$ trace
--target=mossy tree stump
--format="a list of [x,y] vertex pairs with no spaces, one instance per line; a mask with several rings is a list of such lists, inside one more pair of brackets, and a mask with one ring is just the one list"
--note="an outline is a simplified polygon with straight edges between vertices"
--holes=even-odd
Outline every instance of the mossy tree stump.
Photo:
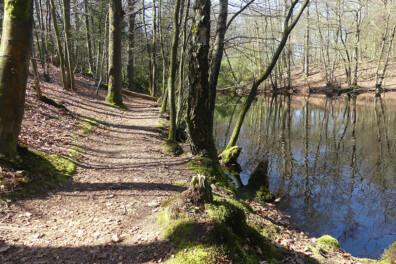
[[212,203],[213,201],[213,196],[212,189],[208,181],[204,175],[203,175],[197,174],[199,175],[194,176],[191,181],[188,190],[182,193],[182,197],[187,199],[191,201],[193,205],[198,206],[207,203]]

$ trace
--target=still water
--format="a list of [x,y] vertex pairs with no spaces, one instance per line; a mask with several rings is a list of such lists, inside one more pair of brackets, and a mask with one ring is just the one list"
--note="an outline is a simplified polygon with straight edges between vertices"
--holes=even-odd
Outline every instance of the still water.
[[[338,239],[343,249],[355,256],[378,258],[385,249],[396,240],[396,105],[382,99],[367,101],[340,99],[334,100],[323,98],[291,98],[278,96],[277,98],[260,98],[247,115],[237,145],[243,148],[238,161],[243,169],[241,176],[242,182],[246,184],[250,174],[261,160],[268,159],[270,189],[277,197],[281,197],[278,208],[290,215],[292,224],[316,237],[329,234]],[[230,136],[241,105],[228,101],[225,106],[218,106],[215,115],[216,120],[215,133],[217,148],[223,150]]]

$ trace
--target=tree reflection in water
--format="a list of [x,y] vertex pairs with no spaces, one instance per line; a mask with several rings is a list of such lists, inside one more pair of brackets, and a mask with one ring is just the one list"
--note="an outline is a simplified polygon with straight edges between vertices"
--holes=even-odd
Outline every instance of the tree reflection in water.
[[[362,102],[355,98],[345,99],[317,98],[294,98],[277,96],[259,99],[248,114],[237,145],[243,147],[239,162],[242,168],[241,181],[247,184],[249,172],[253,170],[262,159],[269,158],[269,168],[270,188],[273,193],[282,198],[278,206],[292,216],[292,223],[315,236],[329,234],[339,239],[342,247],[354,255],[364,257],[378,257],[384,249],[396,240],[396,108],[387,108],[382,99],[377,97],[373,102]],[[230,125],[236,122],[231,113],[238,113],[235,104],[217,107],[215,131],[217,145],[220,151],[225,147]]]

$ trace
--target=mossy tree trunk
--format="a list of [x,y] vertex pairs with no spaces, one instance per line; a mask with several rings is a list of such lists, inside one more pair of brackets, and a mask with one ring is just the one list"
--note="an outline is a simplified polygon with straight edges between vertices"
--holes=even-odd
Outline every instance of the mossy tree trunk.
[[70,0],[63,0],[63,9],[64,25],[65,43],[66,49],[66,62],[67,78],[67,82],[68,86],[71,90],[75,90],[74,77],[73,66],[72,57],[71,40],[70,27]]
[[169,100],[170,118],[170,125],[168,137],[169,140],[176,140],[176,115],[175,92],[175,82],[177,63],[177,51],[179,40],[179,34],[180,30],[179,28],[180,0],[176,0],[174,9],[173,18],[173,36],[171,50],[170,63],[170,67],[168,81],[168,96]]
[[0,154],[10,158],[15,157],[19,133],[24,112],[24,105],[29,63],[31,54],[32,40],[33,8],[33,0],[5,0],[3,27],[0,51]]
[[121,46],[122,30],[121,26],[123,17],[125,13],[122,9],[122,4],[121,0],[110,0],[109,17],[109,39],[108,60],[109,72],[108,93],[106,98],[106,102],[118,106],[123,107],[122,94],[122,79],[121,56]]
[[235,146],[237,140],[245,117],[250,107],[258,92],[258,88],[261,83],[268,78],[275,66],[287,42],[289,36],[291,32],[297,23],[310,0],[305,0],[296,15],[293,20],[289,23],[293,14],[294,9],[297,5],[298,1],[293,2],[287,13],[284,23],[284,30],[277,48],[269,64],[265,70],[253,81],[252,87],[239,115],[234,128],[233,133],[227,146],[226,150],[234,146]]
[[55,33],[57,44],[58,56],[59,56],[61,72],[63,84],[63,86],[65,90],[69,90],[70,88],[67,83],[66,75],[65,70],[65,63],[62,45],[61,43],[60,36],[57,23],[56,13],[55,9],[54,0],[50,0],[51,2],[51,10],[53,25]]
[[208,58],[209,54],[210,30],[210,0],[196,0],[194,4],[194,19],[192,33],[192,40],[190,53],[189,74],[189,95],[187,111],[187,121],[191,150],[194,155],[200,155],[208,157],[214,161],[217,161],[217,151],[214,143],[213,134],[213,123],[211,119],[214,115],[211,111],[211,103],[212,99],[210,97],[212,94],[209,87],[209,65]]

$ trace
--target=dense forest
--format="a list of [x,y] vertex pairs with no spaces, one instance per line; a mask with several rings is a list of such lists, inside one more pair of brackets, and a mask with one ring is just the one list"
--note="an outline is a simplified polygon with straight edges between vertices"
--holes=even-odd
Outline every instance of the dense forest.
[[395,263],[396,257],[394,200],[395,192],[396,117],[394,110],[396,67],[394,39],[396,32],[396,4],[391,0],[118,0],[3,0],[0,4],[1,15],[0,82],[0,260],[5,263],[81,263],[291,263]]

